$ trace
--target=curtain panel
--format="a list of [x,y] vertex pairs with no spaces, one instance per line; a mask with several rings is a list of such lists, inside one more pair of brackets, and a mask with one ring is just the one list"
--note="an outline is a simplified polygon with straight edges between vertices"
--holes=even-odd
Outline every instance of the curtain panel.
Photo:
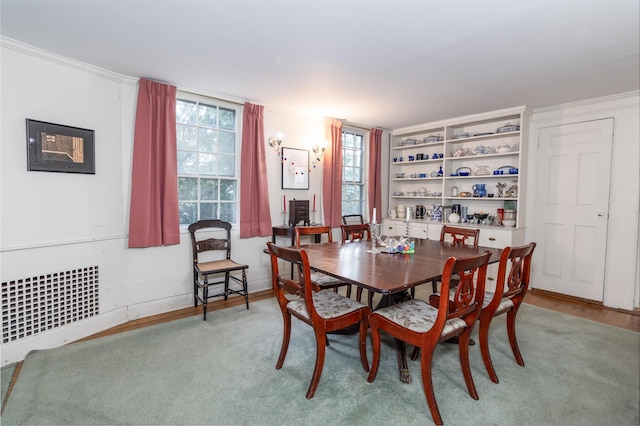
[[270,214],[268,183],[264,135],[263,106],[245,103],[243,114],[241,160],[240,221],[240,238],[246,238],[258,236],[272,236],[272,226]]
[[128,248],[138,248],[180,244],[178,199],[176,130],[176,87],[140,78],[135,123],[131,191],[131,198]]
[[323,165],[323,208],[325,224],[334,227],[340,227],[342,222],[342,122],[336,119],[328,118],[325,123],[328,145],[325,151]]
[[380,223],[382,215],[381,207],[382,203],[381,184],[382,186],[381,171],[381,152],[382,146],[381,139],[383,131],[380,129],[371,128],[369,134],[369,160],[368,183],[368,197],[371,210],[376,209],[376,217],[374,218],[377,223]]

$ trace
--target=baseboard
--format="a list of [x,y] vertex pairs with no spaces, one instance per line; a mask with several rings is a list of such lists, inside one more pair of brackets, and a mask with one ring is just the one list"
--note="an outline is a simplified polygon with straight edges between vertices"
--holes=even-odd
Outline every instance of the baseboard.
[[640,316],[640,309],[628,310],[619,308],[615,308],[604,306],[602,302],[582,298],[563,294],[540,289],[530,288],[529,292],[535,295],[567,301],[575,303],[579,303],[598,307],[609,310],[632,315]]

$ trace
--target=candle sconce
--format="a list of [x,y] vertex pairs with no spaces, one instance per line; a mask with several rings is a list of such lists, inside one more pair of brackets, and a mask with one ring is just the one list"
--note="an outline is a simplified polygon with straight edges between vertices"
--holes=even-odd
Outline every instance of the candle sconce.
[[268,142],[269,146],[279,155],[280,155],[280,146],[282,143],[283,137],[284,137],[283,133],[279,132],[274,136],[270,137],[269,136]]
[[316,158],[316,161],[320,161],[322,157],[323,156],[327,145],[327,141],[323,140],[322,142],[314,144],[312,147],[312,150]]

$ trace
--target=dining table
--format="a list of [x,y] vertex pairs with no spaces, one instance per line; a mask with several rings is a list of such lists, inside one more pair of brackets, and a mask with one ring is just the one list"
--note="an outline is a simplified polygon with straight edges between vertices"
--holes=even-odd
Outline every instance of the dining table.
[[[491,252],[489,263],[499,262],[502,250],[495,248],[481,246],[477,247],[456,244],[427,239],[416,239],[413,253],[392,252],[387,254],[385,247],[377,247],[379,254],[371,254],[372,241],[333,242],[304,246],[311,269],[335,277],[364,289],[372,291],[381,295],[381,300],[375,309],[397,303],[410,298],[409,290],[414,287],[440,279],[446,262],[450,257],[462,258],[479,254],[487,251]],[[396,338],[396,347],[401,383],[412,383],[408,367],[405,343]]]

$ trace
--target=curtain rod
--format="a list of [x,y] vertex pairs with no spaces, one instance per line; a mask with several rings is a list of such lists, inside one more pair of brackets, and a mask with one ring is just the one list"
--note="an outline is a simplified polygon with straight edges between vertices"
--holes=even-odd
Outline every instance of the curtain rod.
[[386,129],[382,127],[373,126],[367,127],[363,127],[363,125],[358,125],[350,123],[345,120],[342,120],[338,119],[343,122],[343,125],[354,128],[358,129],[367,130],[367,131],[373,129],[373,128],[380,129],[384,131],[389,131],[389,129]]
[[234,104],[241,106],[245,106],[243,101],[234,100],[222,97],[221,95],[212,94],[200,91],[194,90],[196,89],[184,88],[178,87],[177,90],[181,92],[191,94],[191,95],[209,97],[218,100]]

